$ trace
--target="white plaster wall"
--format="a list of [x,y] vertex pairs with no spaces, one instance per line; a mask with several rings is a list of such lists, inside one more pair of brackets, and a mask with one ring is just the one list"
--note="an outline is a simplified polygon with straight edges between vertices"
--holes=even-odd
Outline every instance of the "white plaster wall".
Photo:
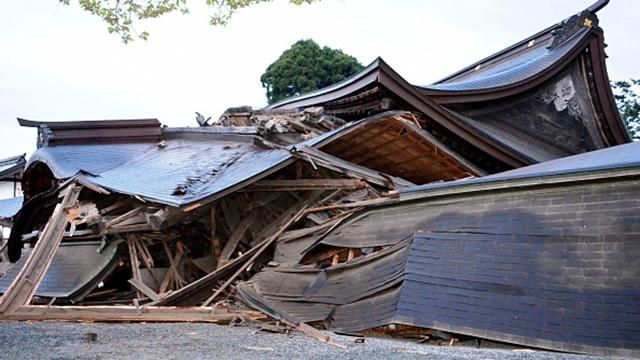
[[[14,184],[13,182],[9,182],[1,181],[0,184],[0,199],[3,199],[10,198],[14,197]],[[15,196],[19,196],[22,195],[21,187],[21,183],[16,183],[15,186],[17,187],[17,191],[15,195]]]

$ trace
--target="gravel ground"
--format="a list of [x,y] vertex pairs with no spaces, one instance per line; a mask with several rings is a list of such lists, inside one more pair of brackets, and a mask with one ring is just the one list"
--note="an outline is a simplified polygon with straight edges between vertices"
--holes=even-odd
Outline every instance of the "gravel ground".
[[[0,359],[190,359],[244,359],[389,359],[393,358],[412,359],[436,358],[441,359],[560,359],[589,360],[598,358],[540,351],[500,349],[478,349],[470,347],[437,347],[401,340],[367,337],[364,343],[355,343],[353,337],[333,335],[334,340],[349,347],[345,350],[325,344],[301,334],[286,335],[263,332],[252,326],[228,326],[209,324],[109,324],[86,323],[44,322],[0,322]],[[91,339],[91,333],[96,334],[95,340]]]

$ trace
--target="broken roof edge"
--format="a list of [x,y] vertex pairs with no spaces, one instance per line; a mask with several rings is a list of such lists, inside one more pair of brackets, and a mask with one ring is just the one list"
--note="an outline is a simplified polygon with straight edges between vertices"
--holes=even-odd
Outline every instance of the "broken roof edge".
[[26,163],[26,153],[22,153],[24,154],[4,158],[0,159],[0,166],[6,165],[14,163],[18,163],[22,162]]
[[25,169],[26,163],[27,163],[26,158],[26,154],[21,154],[23,155],[19,155],[2,159],[0,159],[0,179],[9,176],[13,176],[17,175],[20,176]]
[[162,128],[160,140],[174,140],[185,139],[199,141],[224,141],[259,144],[256,140],[258,136],[258,128],[253,126],[237,127],[230,126],[226,127],[168,127]]

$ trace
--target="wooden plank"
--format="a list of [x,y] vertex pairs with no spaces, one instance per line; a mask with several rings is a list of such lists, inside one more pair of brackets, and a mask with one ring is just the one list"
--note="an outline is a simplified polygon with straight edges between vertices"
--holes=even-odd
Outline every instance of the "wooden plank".
[[224,261],[228,260],[232,255],[240,241],[243,237],[247,230],[255,220],[257,212],[254,211],[250,214],[244,218],[240,222],[227,241],[222,251],[218,261],[218,267],[220,267]]
[[184,284],[185,282],[180,276],[177,268],[180,261],[183,255],[182,251],[176,251],[175,258],[171,253],[170,249],[165,239],[162,239],[162,243],[168,258],[170,262],[170,267],[165,276],[162,282],[159,290],[160,294],[164,294],[169,287],[172,280],[178,284]]
[[362,181],[358,179],[297,179],[295,180],[262,180],[255,183],[243,190],[244,191],[297,191],[320,190],[347,189],[354,190],[363,188],[367,185]]
[[138,258],[142,260],[143,265],[144,265],[155,284],[156,288],[159,289],[161,284],[157,277],[155,272],[153,268],[154,268],[154,262],[146,244],[139,237],[134,235],[134,244],[136,247]]
[[384,198],[380,198],[365,200],[358,202],[342,204],[330,205],[315,208],[311,208],[306,211],[306,213],[310,213],[323,211],[336,209],[347,208],[355,208],[371,206],[386,204],[389,204],[396,201],[394,199],[386,197],[382,197]]
[[112,227],[117,224],[118,224],[139,214],[144,210],[144,207],[139,207],[117,217],[109,221],[105,224],[105,228],[108,229]]
[[260,249],[262,245],[269,240],[266,239],[240,256],[231,261],[215,271],[195,281],[190,283],[179,290],[169,293],[160,300],[157,305],[162,306],[182,304],[194,305],[207,298],[201,293],[210,293],[212,287],[219,281],[243,264]]
[[50,265],[63,237],[68,221],[67,217],[68,211],[67,209],[75,204],[77,200],[82,187],[71,182],[67,187],[61,190],[62,201],[57,204],[50,218],[40,236],[35,247],[29,256],[23,267],[7,290],[0,299],[0,313],[11,313],[21,306],[29,304]]
[[153,231],[153,230],[149,224],[139,224],[137,225],[115,225],[111,228],[106,230],[104,234],[116,234],[132,232],[148,232]]
[[160,300],[160,296],[156,293],[154,291],[141,281],[136,279],[129,279],[128,282],[133,286],[140,292],[141,292],[152,300],[156,301]]
[[145,306],[141,307],[131,306],[21,306],[13,313],[0,315],[0,320],[17,320],[21,321],[32,320],[42,321],[47,320],[78,321],[100,321],[111,322],[115,321],[132,322],[197,322],[226,323],[236,319],[255,320],[262,320],[267,318],[261,312],[222,309],[213,307],[163,307]]
[[119,209],[128,205],[132,202],[131,201],[125,200],[119,200],[117,201],[111,205],[104,208],[100,210],[100,215],[105,215],[111,212],[112,211]]

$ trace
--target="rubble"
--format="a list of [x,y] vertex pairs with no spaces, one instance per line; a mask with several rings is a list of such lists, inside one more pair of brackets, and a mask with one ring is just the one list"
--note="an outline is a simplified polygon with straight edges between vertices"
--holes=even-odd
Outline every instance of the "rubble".
[[[320,329],[351,333],[364,331],[406,333],[419,328],[419,340],[451,344],[472,337],[562,351],[607,355],[637,356],[640,348],[638,312],[637,229],[640,164],[637,146],[620,132],[621,120],[609,111],[613,103],[601,67],[602,37],[599,27],[569,28],[563,22],[501,52],[434,85],[411,86],[380,59],[345,82],[258,110],[249,107],[229,108],[216,122],[197,113],[198,128],[167,128],[155,119],[53,122],[19,119],[20,125],[38,128],[38,149],[30,158],[23,176],[24,203],[12,217],[12,232],[3,246],[15,266],[0,278],[0,320],[169,321],[226,323],[269,318],[332,345],[343,347]],[[506,60],[540,64],[528,77],[508,67],[496,77]],[[552,89],[576,85],[571,99],[558,98]],[[593,69],[593,82],[578,74],[587,62]],[[580,17],[595,17],[595,9],[580,13]]]

